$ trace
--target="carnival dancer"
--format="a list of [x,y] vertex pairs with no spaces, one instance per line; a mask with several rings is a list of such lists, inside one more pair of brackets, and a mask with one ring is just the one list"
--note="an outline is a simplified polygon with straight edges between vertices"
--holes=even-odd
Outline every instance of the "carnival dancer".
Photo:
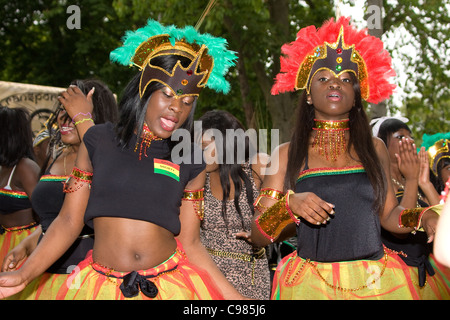
[[[32,195],[32,205],[40,220],[40,226],[29,236],[8,253],[3,262],[2,271],[15,271],[33,251],[40,240],[45,234],[48,228],[60,212],[64,200],[63,183],[68,179],[74,165],[81,142],[77,127],[80,123],[77,119],[80,115],[69,118],[63,106],[59,105],[55,113],[47,123],[47,128],[50,138],[50,147],[51,153],[46,157],[41,173],[40,179]],[[32,281],[24,290],[9,298],[24,300],[50,300],[64,298],[57,295],[61,286],[66,286],[70,274],[76,265],[84,259],[89,250],[93,249],[94,237],[94,231],[89,226],[84,226],[79,236],[62,257],[48,268],[45,273]],[[98,125],[107,121],[115,123],[118,118],[118,108],[114,95],[103,82],[96,80],[76,80],[70,85],[75,85],[80,94],[93,104],[91,112],[93,121]]]
[[67,299],[210,299],[241,297],[219,271],[200,242],[191,242],[189,221],[196,218],[194,206],[201,198],[201,192],[194,192],[204,186],[204,161],[196,164],[193,151],[184,150],[182,158],[172,155],[174,141],[169,138],[176,129],[188,128],[193,118],[196,101],[201,89],[206,86],[227,93],[229,85],[224,76],[236,57],[234,52],[226,50],[226,40],[199,33],[191,26],[180,29],[174,26],[164,26],[150,19],[146,26],[133,32],[127,32],[123,46],[111,52],[111,60],[127,66],[136,65],[141,70],[126,87],[120,106],[120,118],[116,126],[110,123],[92,126],[84,135],[70,179],[65,186],[66,197],[62,209],[33,253],[18,271],[0,274],[0,295],[5,296],[23,288],[25,284],[48,268],[77,238],[85,222],[95,230],[94,248],[71,275],[78,286],[62,287],[60,293]]
[[35,230],[38,225],[38,218],[32,209],[30,198],[38,181],[39,171],[39,165],[34,161],[32,145],[32,133],[29,112],[23,108],[11,108],[0,106],[0,224],[0,262],[11,249]]
[[[439,196],[430,179],[430,168],[427,154],[424,147],[420,148],[419,155],[409,127],[406,123],[407,119],[403,118],[392,118],[385,117],[373,120],[373,134],[383,140],[387,148],[390,162],[390,175],[396,196],[401,206],[407,208],[424,207],[439,204]],[[400,256],[416,275],[411,279],[420,285],[419,293],[422,299],[434,299],[438,297],[442,299],[450,299],[450,289],[447,278],[450,274],[448,269],[436,263],[432,251],[432,245],[428,240],[427,234],[423,232],[418,232],[403,234],[389,232],[382,228],[381,232],[382,242],[387,248],[399,252]]]
[[406,210],[398,205],[389,176],[389,160],[385,145],[378,139],[373,137],[361,100],[376,103],[389,97],[395,86],[388,81],[395,73],[391,66],[391,59],[380,40],[367,34],[366,30],[358,31],[345,16],[336,22],[332,19],[317,30],[313,25],[299,30],[296,41],[282,46],[281,73],[277,75],[271,94],[304,89],[298,112],[297,122],[291,141],[280,146],[271,156],[271,165],[278,169],[278,173],[265,177],[256,205],[264,214],[257,211],[252,230],[252,241],[260,246],[297,233],[297,251],[285,257],[278,266],[273,283],[272,299],[419,299],[418,286],[411,282],[410,270],[398,254],[383,247],[380,234],[380,226],[391,232],[408,233],[422,225],[431,238],[439,216],[431,210]]
[[206,247],[212,258],[224,275],[242,295],[254,299],[267,300],[270,296],[270,275],[267,255],[265,248],[257,248],[252,245],[249,238],[254,210],[253,203],[258,195],[260,186],[264,177],[264,170],[268,160],[268,154],[258,153],[249,136],[245,134],[243,125],[232,115],[228,112],[223,110],[206,111],[200,118],[202,131],[202,147],[206,161],[206,180],[204,190],[204,210],[198,221],[201,242]]
[[[437,193],[439,194],[439,204],[446,203],[448,202],[448,194],[450,183],[450,150],[449,146],[450,140],[450,132],[443,133],[438,133],[430,135],[426,134],[423,135],[421,147],[426,149],[426,154],[429,161],[429,177],[433,184]],[[446,236],[445,229],[448,219],[448,209],[449,205],[447,204],[446,209],[441,209],[441,215],[446,213],[446,217],[444,222],[439,221],[438,227],[436,231],[440,230],[440,238],[438,244],[434,243],[433,246],[434,250],[430,257],[430,262],[437,273],[441,274],[446,281],[448,287],[450,287],[450,266],[444,256],[448,257],[448,254],[444,255],[443,251],[448,249],[443,240]],[[435,257],[439,254],[439,258]]]

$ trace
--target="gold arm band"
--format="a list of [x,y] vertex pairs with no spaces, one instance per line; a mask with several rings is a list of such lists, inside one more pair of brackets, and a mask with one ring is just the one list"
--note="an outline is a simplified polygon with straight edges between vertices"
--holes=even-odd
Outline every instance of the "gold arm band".
[[291,223],[294,222],[298,224],[300,221],[293,214],[289,207],[289,195],[295,193],[289,189],[288,193],[258,217],[255,222],[257,227],[262,234],[272,242],[277,238],[285,227]]
[[259,196],[265,196],[276,200],[280,200],[284,196],[283,192],[280,191],[275,189],[269,188],[264,188],[260,190]]
[[423,215],[428,208],[419,207],[417,208],[405,209],[400,213],[399,218],[399,227],[402,228],[414,228],[414,232],[420,228],[421,220]]
[[203,192],[204,194],[204,188],[201,189],[195,190],[184,190],[182,200],[188,201],[192,201],[193,203],[194,209],[196,214],[200,221],[204,219],[204,197]]
[[283,192],[270,188],[265,188],[261,189],[259,194],[255,202],[254,203],[254,208],[261,212],[263,214],[264,210],[268,209],[267,207],[260,203],[261,199],[264,197],[270,198],[277,201],[283,198],[284,195]]
[[91,183],[92,181],[93,173],[85,171],[82,170],[76,167],[73,167],[72,173],[71,176],[72,177],[78,180],[82,180],[80,181]]
[[[63,191],[65,193],[71,193],[76,191],[83,187],[84,183],[87,183],[90,189],[92,181],[93,173],[85,171],[82,170],[74,166],[71,174],[68,179],[64,182]],[[71,182],[72,178],[76,181],[74,181],[74,186],[72,186],[70,182]]]
[[199,200],[203,200],[204,196],[203,195],[204,189],[202,188],[203,189],[193,190],[184,190],[183,196],[182,200],[193,201]]

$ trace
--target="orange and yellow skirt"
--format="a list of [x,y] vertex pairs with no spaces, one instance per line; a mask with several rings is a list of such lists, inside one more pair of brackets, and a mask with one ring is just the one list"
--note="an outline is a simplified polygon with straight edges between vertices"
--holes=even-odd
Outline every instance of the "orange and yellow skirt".
[[[88,252],[86,259],[79,264],[70,275],[66,284],[60,287],[56,295],[58,299],[73,300],[122,300],[126,299],[143,300],[147,299],[162,300],[218,300],[223,298],[206,272],[190,264],[179,242],[178,247],[174,254],[167,260],[159,265],[149,269],[135,272],[118,272],[94,262],[92,258],[92,250]],[[126,289],[122,291],[121,287]]]
[[364,299],[379,300],[408,300],[431,299],[450,299],[450,293],[447,288],[443,287],[443,282],[437,272],[433,277],[428,276],[426,285],[422,289],[414,279],[418,279],[417,268],[408,267],[398,254],[385,248],[385,255],[379,260],[365,260],[325,263],[306,260],[298,256],[296,251],[283,258],[279,264],[275,273],[271,298],[277,300],[360,300]]
[[7,298],[7,300],[61,300],[65,299],[63,292],[65,291],[63,288],[69,285],[70,287],[72,281],[69,274],[59,274],[49,273],[45,272],[45,273],[36,278],[26,286],[24,290],[12,296]]
[[3,261],[8,252],[9,252],[23,240],[33,232],[37,228],[38,224],[34,222],[28,225],[23,226],[9,227],[11,228],[0,226],[0,265]]

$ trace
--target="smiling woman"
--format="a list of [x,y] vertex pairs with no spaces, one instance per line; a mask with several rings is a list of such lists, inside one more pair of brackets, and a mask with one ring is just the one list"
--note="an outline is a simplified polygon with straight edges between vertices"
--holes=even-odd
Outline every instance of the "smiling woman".
[[[54,116],[50,118],[47,124],[50,137],[50,152],[47,156],[41,169],[40,178],[32,195],[32,205],[40,220],[40,226],[29,236],[8,253],[3,264],[3,271],[15,271],[27,257],[33,252],[37,245],[43,238],[52,222],[56,219],[63,204],[65,195],[63,182],[67,180],[74,166],[81,143],[80,137],[76,124],[68,115],[62,105],[58,107]],[[65,284],[74,266],[84,259],[88,251],[92,249],[94,241],[92,228],[84,226],[77,238],[63,256],[46,269],[44,273],[33,281],[19,294],[12,297],[14,299],[57,299],[58,287]],[[97,80],[76,80],[72,82],[81,96],[87,95],[92,102],[93,108],[91,112],[95,123],[99,124],[108,121],[116,122],[118,115],[118,108],[113,94],[105,84]],[[92,94],[92,88],[96,88],[96,93]],[[74,90],[71,86],[70,90]]]

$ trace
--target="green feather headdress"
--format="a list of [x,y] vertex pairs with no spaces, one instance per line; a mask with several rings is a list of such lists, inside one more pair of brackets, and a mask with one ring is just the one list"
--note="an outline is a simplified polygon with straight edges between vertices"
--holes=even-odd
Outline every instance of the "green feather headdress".
[[430,168],[435,176],[438,176],[437,167],[439,161],[445,158],[450,158],[450,151],[449,147],[450,139],[450,132],[445,133],[437,133],[433,135],[423,134],[423,141],[421,145],[427,150],[429,161]]
[[[224,78],[230,67],[235,66],[236,53],[227,49],[227,39],[215,37],[209,34],[200,34],[192,25],[181,29],[173,25],[165,26],[154,20],[148,19],[147,25],[134,31],[127,31],[123,39],[123,45],[110,53],[110,60],[126,66],[136,66],[142,71],[140,92],[142,97],[146,87],[151,81],[158,81],[168,86],[177,96],[198,95],[201,89],[205,86],[218,92],[228,93],[230,89],[230,83]],[[189,58],[192,62],[189,67],[183,68],[180,62],[176,64],[171,73],[151,64],[150,60],[157,56],[175,54]]]

